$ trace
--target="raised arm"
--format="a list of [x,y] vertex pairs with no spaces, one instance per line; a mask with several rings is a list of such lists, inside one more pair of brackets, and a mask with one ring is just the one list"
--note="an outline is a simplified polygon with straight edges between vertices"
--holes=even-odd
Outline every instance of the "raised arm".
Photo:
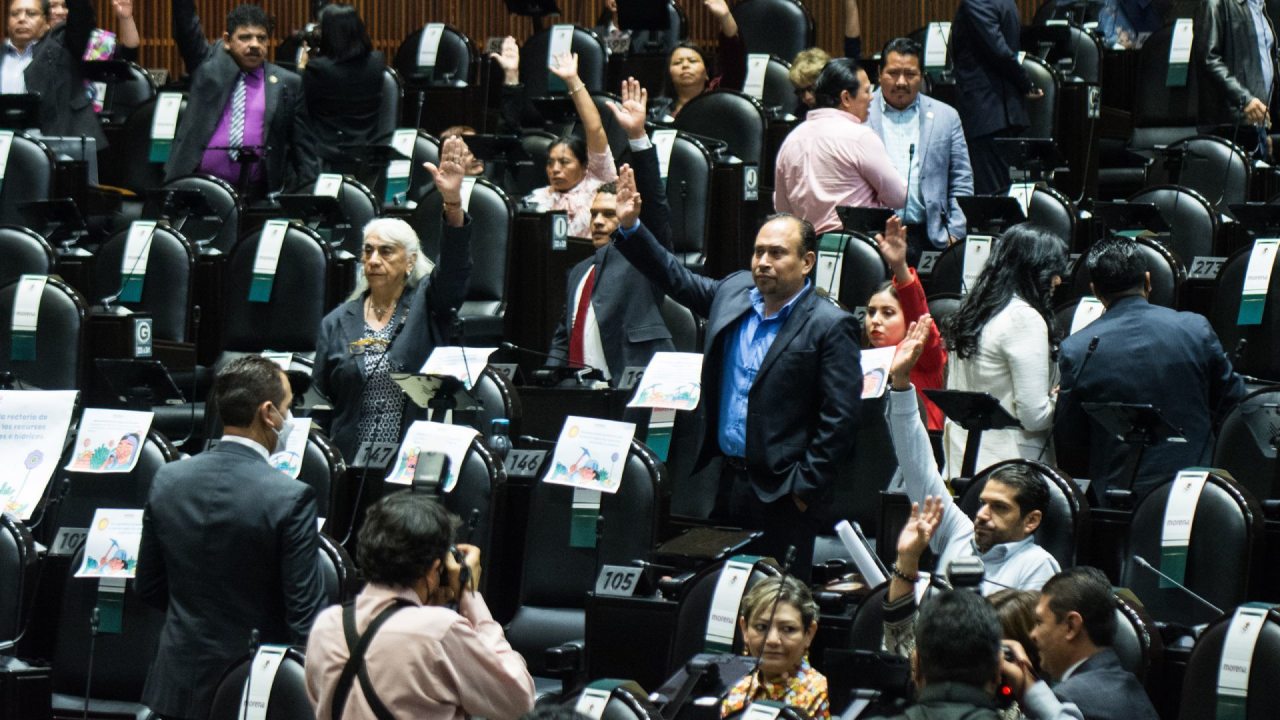
[[140,46],[140,35],[133,14],[133,5],[132,0],[111,0],[117,21],[116,31],[119,44],[122,48],[135,49]]
[[209,50],[209,44],[206,38],[193,0],[172,0],[172,35],[182,57],[188,74],[193,74],[204,60]]
[[430,304],[434,313],[448,312],[460,306],[466,295],[472,262],[470,247],[470,226],[461,207],[461,183],[472,157],[461,137],[454,136],[447,139],[441,148],[441,161],[438,167],[429,163],[425,165],[443,199],[445,231],[440,250],[440,260],[431,276]]
[[65,31],[65,46],[77,63],[82,59],[96,23],[94,10],[90,0],[68,0],[67,4],[68,12]]
[[607,138],[599,112],[578,73],[578,55],[574,53],[566,53],[555,57],[549,67],[552,72],[563,80],[584,129],[588,151],[593,154],[605,153],[609,148]]
[[860,59],[862,47],[861,35],[860,16],[857,0],[844,0],[845,10],[844,49],[845,58]]
[[618,124],[627,134],[631,150],[631,167],[635,172],[635,178],[638,194],[645,199],[640,214],[640,221],[650,230],[661,245],[669,251],[673,247],[670,220],[671,215],[656,149],[650,140],[646,131],[645,122],[647,115],[647,92],[635,78],[627,78],[620,87],[621,104],[610,101],[608,105]]

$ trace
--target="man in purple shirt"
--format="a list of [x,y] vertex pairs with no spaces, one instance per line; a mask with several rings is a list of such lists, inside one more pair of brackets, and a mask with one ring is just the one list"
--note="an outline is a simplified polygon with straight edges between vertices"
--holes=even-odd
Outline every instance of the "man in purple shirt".
[[180,119],[172,150],[165,168],[165,182],[196,172],[212,174],[226,180],[251,197],[310,182],[319,170],[306,115],[301,78],[265,60],[271,22],[259,5],[240,5],[227,15],[227,29],[220,43],[208,43],[192,0],[172,0],[173,35],[192,79],[187,108]]

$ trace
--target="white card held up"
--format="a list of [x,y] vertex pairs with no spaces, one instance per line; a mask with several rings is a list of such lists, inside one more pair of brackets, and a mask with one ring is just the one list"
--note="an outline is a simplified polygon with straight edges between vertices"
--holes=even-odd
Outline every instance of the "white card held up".
[[566,485],[599,492],[616,493],[619,489],[635,429],[635,424],[570,415],[565,421],[552,458],[551,468],[544,480],[548,483]]
[[1080,299],[1074,312],[1070,330],[1070,334],[1074,334],[1082,330],[1105,313],[1105,308],[1099,299],[1093,296],[1087,296]]
[[71,471],[89,473],[124,473],[132,471],[137,464],[153,418],[153,412],[89,408],[84,410],[79,426],[73,452],[66,469]]
[[75,577],[135,578],[137,569],[137,560],[143,525],[143,509],[123,509],[99,508],[95,512],[85,543],[83,561]]
[[311,427],[311,418],[296,417],[286,421],[292,426],[284,448],[281,452],[273,454],[270,458],[271,465],[292,478],[297,479],[300,473]]
[[9,513],[22,520],[28,520],[39,502],[59,461],[70,424],[77,391],[28,391],[0,390],[0,512]]
[[657,408],[677,410],[694,410],[700,401],[703,354],[698,353],[659,352],[654,355],[645,371],[639,389],[628,406]]
[[497,349],[496,347],[482,348],[451,346],[438,346],[432,352],[420,370],[420,374],[450,376],[461,380],[469,390],[488,364],[488,359]]
[[425,452],[441,452],[449,458],[449,466],[441,482],[441,492],[450,493],[456,483],[458,474],[473,440],[480,433],[469,426],[451,425],[426,421],[416,421],[409,427],[392,470],[386,479],[389,484],[411,485],[415,476],[419,454]]
[[886,347],[865,349],[861,351],[861,369],[863,374],[862,399],[877,398],[883,396],[888,386],[889,378],[889,370],[897,346]]

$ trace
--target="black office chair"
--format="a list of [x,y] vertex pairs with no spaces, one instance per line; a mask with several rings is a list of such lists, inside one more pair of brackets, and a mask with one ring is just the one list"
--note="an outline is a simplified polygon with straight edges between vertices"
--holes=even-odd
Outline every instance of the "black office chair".
[[1099,0],[1092,0],[1082,3],[1061,3],[1057,0],[1044,0],[1035,13],[1032,23],[1036,25],[1044,25],[1050,20],[1065,20],[1078,23],[1097,22],[1104,3]]
[[[44,390],[71,390],[83,388],[88,355],[87,336],[88,307],[81,295],[71,287],[55,277],[50,277],[46,283],[40,304],[38,329],[35,341],[35,355],[33,360],[12,360],[12,323],[0,323],[0,371],[10,371],[17,380],[25,385]],[[0,288],[0,317],[12,317],[18,280]]]
[[1220,272],[1213,290],[1213,301],[1209,319],[1225,350],[1231,355],[1236,371],[1261,379],[1280,382],[1280,280],[1280,272],[1272,271],[1273,275],[1265,300],[1265,308],[1259,325],[1239,325],[1238,320],[1245,275],[1252,247],[1245,247],[1231,256]]
[[[315,712],[307,693],[304,652],[298,648],[290,647],[286,651],[272,682],[265,715],[268,720],[313,720]],[[247,655],[227,668],[216,689],[209,712],[209,720],[238,720],[244,708],[244,700],[254,655]]]
[[684,133],[678,133],[672,147],[666,184],[667,198],[671,213],[671,224],[673,251],[689,269],[701,273],[704,267],[708,246],[707,225],[713,167],[712,155],[703,143]]
[[[140,196],[149,189],[162,186],[164,182],[164,160],[152,161],[152,128],[156,106],[159,101],[159,96],[139,106],[125,121],[120,133],[113,134],[110,146],[104,151],[99,167],[99,176],[101,184],[124,188]],[[187,102],[184,94],[179,115],[179,124],[181,121],[181,113],[186,111]]]
[[633,54],[641,53],[666,55],[680,42],[688,38],[688,20],[684,12],[675,0],[667,0],[666,7],[668,22],[666,29],[660,30],[640,30],[632,33],[629,52]]
[[1152,692],[1158,682],[1163,663],[1164,643],[1155,623],[1141,606],[1116,595],[1116,632],[1112,645],[1124,669],[1130,672]]
[[790,61],[774,56],[770,56],[766,67],[762,97],[758,99],[769,113],[783,114],[795,106],[794,86],[790,80]]
[[250,290],[253,280],[253,267],[261,232],[247,236],[234,248],[227,261],[225,288],[222,298],[224,351],[259,352],[266,350],[311,353],[315,351],[320,322],[331,303],[327,295],[327,281],[331,256],[330,249],[313,230],[291,222],[284,237],[269,301],[264,303],[249,301]]
[[966,248],[969,241],[967,237],[950,245],[939,253],[927,286],[930,300],[943,296],[954,296],[962,298],[971,289],[965,285],[965,266]]
[[805,6],[796,0],[744,0],[732,7],[732,13],[738,25],[748,52],[772,54],[784,58],[792,58],[802,50],[815,45],[814,19]]
[[43,237],[28,228],[18,225],[0,225],[0,256],[5,259],[4,267],[0,269],[0,287],[12,282],[25,274],[47,275],[52,272],[55,261],[53,249]]
[[[465,34],[451,25],[445,25],[441,34],[434,66],[427,68],[418,65],[418,51],[422,33],[425,28],[419,28],[408,35],[400,45],[394,57],[393,65],[396,71],[404,80],[412,85],[431,85],[451,87],[464,87],[469,84],[473,59],[473,44]],[[398,118],[398,114],[391,117]]]
[[429,162],[435,165],[439,165],[440,141],[424,131],[419,130],[415,141],[411,166],[410,185],[407,199],[418,202],[429,192],[434,189],[434,180],[423,164]]
[[[186,342],[192,302],[196,259],[196,250],[181,233],[157,225],[152,236],[140,300],[135,302],[113,301],[115,305],[151,314],[154,322],[152,335],[157,339],[178,342]],[[94,298],[106,298],[120,293],[125,272],[130,269],[123,266],[129,228],[125,228],[100,246],[95,258],[91,292]]]
[[1056,189],[1045,186],[1037,186],[1031,196],[1027,211],[1028,221],[1045,228],[1061,239],[1069,247],[1074,247],[1077,209],[1072,201]]
[[931,290],[928,294],[928,306],[930,314],[934,320],[935,324],[941,331],[945,328],[950,317],[959,309],[963,296],[957,293],[934,292]]
[[675,120],[674,127],[682,131],[723,141],[728,145],[729,152],[745,163],[759,166],[763,156],[766,122],[764,110],[759,101],[744,94],[733,90],[717,90],[697,97],[687,103]]
[[[605,89],[605,69],[607,54],[603,40],[592,30],[579,26],[574,26],[570,52],[578,54],[579,77],[589,92],[599,92]],[[530,97],[548,96],[549,60],[548,55],[551,27],[533,35],[520,49],[520,79]]]
[[165,188],[198,191],[215,215],[207,217],[189,216],[178,228],[188,240],[200,247],[210,247],[224,254],[229,253],[239,238],[240,207],[238,194],[232,186],[223,179],[211,175],[195,174],[174,179],[165,184]]
[[[611,679],[593,681],[587,688],[608,693],[608,698],[600,713],[600,720],[663,720],[664,716],[660,709],[651,701],[647,692],[637,682]],[[574,708],[580,695],[563,703],[565,708]]]
[[[1215,473],[1210,473],[1197,504],[1187,551],[1183,584],[1220,609],[1231,608],[1251,597],[1262,557],[1263,514],[1258,501],[1237,482]],[[1171,479],[1154,490],[1137,505],[1129,530],[1119,585],[1130,588],[1155,620],[1189,626],[1210,621],[1220,615],[1200,603],[1176,586],[1163,586],[1160,576],[1141,564],[1138,558],[1160,568],[1162,532],[1168,498],[1175,480]]]
[[1035,534],[1035,542],[1052,555],[1063,568],[1076,565],[1077,546],[1089,527],[1089,509],[1086,499],[1072,479],[1057,468],[1035,461],[1023,460],[1010,460],[995,464],[979,472],[958,502],[960,508],[971,517],[975,516],[981,505],[980,495],[990,478],[1002,468],[1017,466],[1026,467],[1045,482],[1049,490],[1049,505]]
[[1163,185],[1144,189],[1129,197],[1128,202],[1154,204],[1170,229],[1167,247],[1185,268],[1197,257],[1214,255],[1219,228],[1218,216],[1211,202],[1198,192],[1189,188],[1172,185]]
[[25,203],[46,200],[53,195],[55,184],[55,157],[51,150],[41,141],[23,134],[15,134],[11,143],[3,184],[0,188],[0,223],[22,225],[27,222],[19,207]]
[[28,622],[38,578],[40,558],[33,537],[25,525],[9,514],[0,514],[0,599],[0,657],[14,654],[8,643],[15,643],[23,634]]
[[[368,188],[352,176],[344,176],[337,199],[340,207],[341,221],[344,228],[331,228],[330,245],[355,257],[360,257],[363,249],[363,229],[366,224],[380,215],[382,203]],[[354,277],[349,280],[354,283]]]
[[100,633],[93,642],[95,651],[90,654],[90,619],[98,601],[98,581],[73,576],[84,558],[82,549],[72,561],[61,601],[61,609],[52,660],[53,718],[81,718],[86,703],[83,695],[92,660],[92,681],[87,715],[91,718],[118,720],[130,719],[145,720],[151,717],[151,711],[140,702],[144,684],[155,654],[166,614],[146,604],[135,592],[133,583],[126,583],[123,598],[122,631],[118,634]]
[[[1147,300],[1152,304],[1177,309],[1183,283],[1186,279],[1186,272],[1183,266],[1163,244],[1147,238],[1136,238],[1138,245],[1151,279],[1152,288]],[[1077,301],[1081,298],[1092,294],[1090,287],[1090,275],[1083,255],[1068,280],[1055,293],[1055,303],[1060,307],[1070,305],[1073,312]],[[1070,319],[1067,325],[1058,325],[1063,329],[1070,328]]]
[[327,518],[330,510],[332,499],[346,473],[346,464],[339,451],[322,431],[314,427],[310,430],[299,473],[297,479],[311,486],[315,493],[318,517]]
[[518,607],[505,632],[509,643],[524,657],[541,695],[560,687],[548,678],[547,649],[582,639],[585,631],[584,604],[586,593],[593,588],[600,564],[629,564],[631,560],[646,557],[658,541],[658,532],[665,520],[668,494],[665,468],[651,451],[639,441],[632,441],[619,491],[602,494],[599,514],[603,517],[597,547],[574,547],[569,543],[574,488],[539,482],[533,489],[520,583]]
[[519,167],[515,168],[515,184],[514,193],[519,197],[523,197],[538,188],[548,185],[545,168],[550,149],[558,136],[546,130],[526,130],[519,135],[522,149],[530,158],[528,165],[523,169]]
[[318,565],[324,590],[326,605],[342,604],[352,600],[362,582],[353,561],[339,542],[321,532],[318,536]]
[[1103,51],[1102,40],[1077,24],[1051,26],[1039,25],[1026,26],[1022,29],[1021,40],[1022,49],[1038,57],[1057,69],[1066,78],[1083,83],[1100,83]]
[[[149,73],[135,62],[125,61],[128,77],[107,84],[105,93],[101,99],[103,109],[97,114],[105,126],[121,126],[136,109],[154,98],[157,93],[157,87]],[[88,61],[83,69],[84,76],[89,77],[93,72],[93,67],[98,61]]]
[[660,309],[664,322],[671,334],[675,352],[695,353],[700,352],[701,347],[699,321],[692,311],[677,302],[669,296],[664,296],[663,304]]
[[[141,509],[145,507],[155,475],[165,465],[180,458],[178,449],[156,430],[150,430],[144,442],[137,448],[138,462],[129,473],[92,473],[75,470],[61,471],[60,477],[65,477],[67,484],[66,495],[57,509],[57,527],[87,528],[91,524],[95,511],[99,508]],[[77,457],[72,455],[73,467]]]
[[841,232],[823,234],[820,246],[835,241],[837,249],[834,253],[840,258],[840,278],[834,278],[814,267],[814,279],[817,286],[826,289],[831,297],[837,300],[844,306],[852,309],[863,308],[879,286],[891,277],[890,272],[873,241],[862,234]]
[[494,420],[504,418],[509,421],[509,435],[514,436],[520,434],[520,424],[522,416],[522,406],[519,394],[512,382],[491,366],[486,366],[479,375],[471,391],[478,402],[479,410],[472,413],[455,412],[454,425],[461,421],[479,431],[486,440],[492,435],[492,424]]
[[[618,124],[613,112],[607,107],[608,103],[621,103],[620,97],[614,93],[601,91],[591,93],[591,98],[600,116],[610,150],[618,167],[629,161],[630,149],[626,131]],[[580,121],[573,123],[571,133],[584,138],[585,132]]]
[[[482,434],[474,439],[457,472],[457,481],[450,492],[441,494],[440,501],[444,507],[463,521],[464,525],[459,530],[459,541],[474,545],[480,549],[481,557],[492,568],[498,560],[515,562],[509,555],[517,548],[495,548],[495,542],[500,535],[494,529],[502,527],[505,519],[499,514],[507,476],[503,465],[488,448],[485,438]],[[502,573],[484,573],[480,590],[485,592],[490,586],[491,579]],[[474,518],[475,526],[469,525]]]
[[[1190,656],[1184,675],[1178,715],[1178,720],[1196,720],[1213,717],[1218,713],[1218,684],[1227,633],[1231,625],[1232,615],[1228,614],[1217,619],[1198,638]],[[1247,720],[1266,720],[1280,714],[1275,688],[1280,686],[1280,613],[1273,609],[1267,611],[1254,648],[1249,672],[1243,717]]]
[[[721,562],[708,565],[701,569],[681,587],[678,599],[679,604],[669,657],[667,663],[668,674],[680,668],[697,653],[714,650],[708,647],[705,639],[710,619],[711,606],[720,577],[727,563]],[[760,580],[779,576],[780,572],[776,565],[762,559],[754,563],[742,591],[743,598]],[[735,623],[733,647],[728,652],[740,653],[744,645],[740,630]]]
[[1171,177],[1172,182],[1197,192],[1210,201],[1214,208],[1221,212],[1226,212],[1229,204],[1246,202],[1249,197],[1251,164],[1245,151],[1230,140],[1212,135],[1198,135],[1175,142],[1167,147],[1166,156],[1176,159],[1179,170],[1175,177]]
[[1061,80],[1057,71],[1044,61],[1032,54],[1027,54],[1022,62],[1022,66],[1034,85],[1043,91],[1043,97],[1024,100],[1030,123],[1021,136],[1029,138],[1056,138],[1058,108]]
[[1277,445],[1280,441],[1280,386],[1267,386],[1252,391],[1224,418],[1218,430],[1213,456],[1213,467],[1227,471],[1242,485],[1263,502],[1264,508],[1275,504],[1274,499],[1280,499],[1280,463],[1277,456]]
[[[513,203],[499,187],[486,179],[481,178],[476,180],[466,212],[471,216],[473,244],[472,259],[473,263],[467,295],[457,312],[461,322],[459,342],[472,346],[493,346],[503,341],[510,257],[510,246],[515,214]],[[442,227],[441,214],[443,201],[438,193],[432,192],[423,199],[409,221],[419,235],[424,253],[431,258],[439,258]]]

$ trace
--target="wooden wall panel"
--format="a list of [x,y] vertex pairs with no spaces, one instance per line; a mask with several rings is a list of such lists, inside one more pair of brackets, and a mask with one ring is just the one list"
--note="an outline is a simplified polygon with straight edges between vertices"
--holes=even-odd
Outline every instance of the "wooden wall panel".
[[[365,19],[376,47],[391,55],[405,36],[428,21],[443,21],[458,27],[480,46],[490,36],[511,34],[520,39],[529,35],[533,27],[529,19],[509,15],[502,0],[352,0]],[[908,32],[932,20],[950,20],[959,0],[859,0],[865,51],[873,52],[894,36]],[[164,0],[145,0],[135,3],[137,20],[143,40],[141,59],[143,66],[168,68],[171,72],[179,72],[182,64],[170,36],[170,4]],[[842,51],[845,0],[810,0],[805,3],[816,20],[817,44],[834,54]],[[272,0],[267,6],[275,16],[277,40],[306,22],[311,0]],[[692,39],[707,45],[713,44],[717,25],[699,0],[679,0],[688,14]],[[226,13],[237,4],[234,0],[196,0],[207,33],[211,38],[224,30]],[[592,25],[599,11],[601,0],[558,0],[562,14],[556,21]],[[110,29],[115,25],[109,1],[97,0],[100,26]],[[1034,0],[1015,0],[1025,21],[1030,18],[1039,2]]]

